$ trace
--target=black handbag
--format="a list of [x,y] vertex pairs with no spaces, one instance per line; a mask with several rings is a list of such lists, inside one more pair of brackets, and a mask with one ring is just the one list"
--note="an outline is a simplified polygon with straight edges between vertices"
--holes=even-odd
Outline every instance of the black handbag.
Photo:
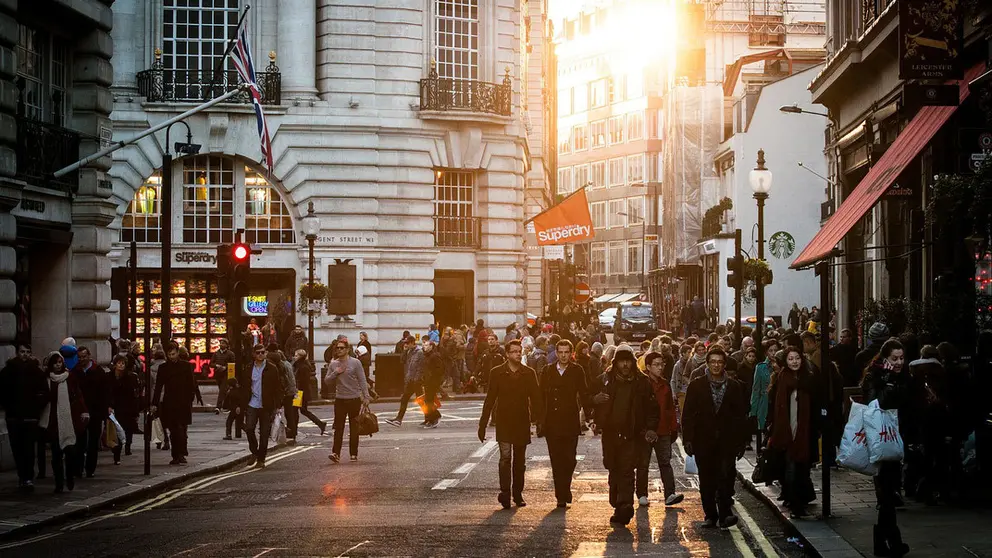
[[765,448],[760,454],[756,465],[752,473],[751,481],[757,484],[764,483],[770,486],[775,480],[780,480],[784,477],[785,463],[784,454],[781,450],[774,448]]

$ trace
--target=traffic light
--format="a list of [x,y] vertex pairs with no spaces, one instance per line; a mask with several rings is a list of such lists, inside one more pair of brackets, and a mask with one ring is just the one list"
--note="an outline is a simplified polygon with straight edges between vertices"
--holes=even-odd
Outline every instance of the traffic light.
[[733,257],[727,258],[726,262],[727,266],[727,274],[726,283],[728,287],[737,290],[741,290],[743,287],[743,258],[738,255]]
[[222,244],[217,246],[216,253],[216,268],[215,275],[217,279],[218,291],[218,295],[223,298],[228,297],[231,266],[231,245],[227,244]]
[[230,245],[229,256],[229,263],[230,269],[229,278],[229,295],[236,301],[235,304],[241,304],[239,299],[249,294],[249,284],[251,269],[251,262],[250,260],[252,251],[250,245],[241,242]]

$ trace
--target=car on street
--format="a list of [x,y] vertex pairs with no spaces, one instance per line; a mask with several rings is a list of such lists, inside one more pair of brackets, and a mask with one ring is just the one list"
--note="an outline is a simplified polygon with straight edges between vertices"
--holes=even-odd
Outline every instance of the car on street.
[[601,329],[605,332],[613,332],[613,327],[617,312],[617,307],[612,307],[604,310],[599,314],[599,324]]
[[[757,323],[757,316],[742,316],[740,323],[742,327],[749,327],[753,330]],[[765,317],[765,323],[766,329],[771,328],[773,329],[778,327],[778,325],[774,319],[770,317]],[[724,322],[729,328],[733,328],[733,318],[731,317]]]
[[636,301],[622,302],[618,307],[613,329],[614,337],[614,342],[618,344],[625,341],[638,343],[645,340],[649,340],[659,335],[659,331],[654,307],[651,303]]

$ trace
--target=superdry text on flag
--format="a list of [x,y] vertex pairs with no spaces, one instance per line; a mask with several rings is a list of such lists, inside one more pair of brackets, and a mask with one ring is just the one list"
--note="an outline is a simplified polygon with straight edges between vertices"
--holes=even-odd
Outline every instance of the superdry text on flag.
[[234,50],[233,62],[241,80],[248,86],[256,116],[258,132],[260,140],[261,151],[267,168],[271,173],[273,165],[273,159],[271,142],[266,120],[261,103],[261,92],[257,82],[255,69],[251,52],[246,26],[242,26],[239,31]]
[[533,225],[537,240],[537,244],[543,246],[571,243],[594,237],[593,225],[589,210],[585,189],[581,189],[556,205],[537,215],[530,221]]

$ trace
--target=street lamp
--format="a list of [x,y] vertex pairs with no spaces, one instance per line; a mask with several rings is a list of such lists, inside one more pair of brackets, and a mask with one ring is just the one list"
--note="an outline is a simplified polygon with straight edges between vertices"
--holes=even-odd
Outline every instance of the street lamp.
[[[766,168],[763,149],[758,149],[757,167],[749,172],[749,180],[757,206],[758,247],[757,254],[758,260],[764,260],[764,205],[769,196],[773,179],[771,171]],[[756,312],[757,324],[753,338],[760,355],[760,349],[765,326],[764,321],[764,289],[763,278],[760,274],[756,279]]]
[[784,113],[799,114],[808,114],[826,117],[829,118],[829,114],[819,112],[806,110],[794,104],[795,105],[785,105],[781,106],[779,110]]
[[[314,284],[314,244],[321,225],[320,220],[315,214],[314,209],[314,205],[311,200],[308,204],[307,216],[303,220],[303,227],[308,246],[308,281],[311,292]],[[315,362],[314,349],[314,320],[313,315],[312,300],[308,300],[308,351],[311,362]]]

